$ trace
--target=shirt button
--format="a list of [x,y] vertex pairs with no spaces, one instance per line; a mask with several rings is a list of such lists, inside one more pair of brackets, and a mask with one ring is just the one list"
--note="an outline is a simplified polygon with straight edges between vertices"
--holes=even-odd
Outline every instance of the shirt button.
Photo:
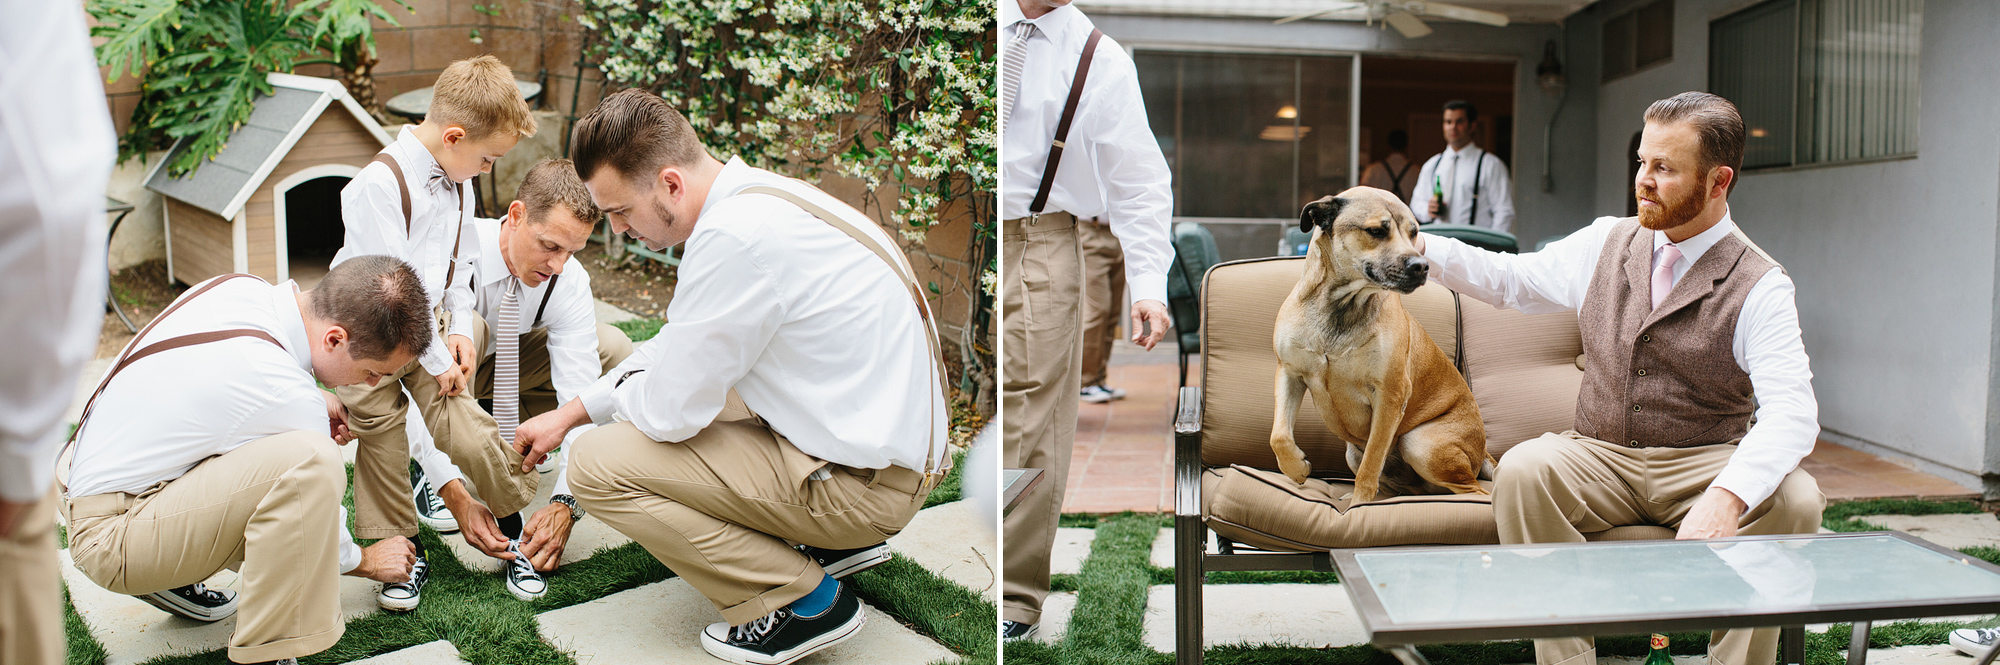
[[1642,335],[1640,339],[1641,342],[1650,342],[1650,334],[1646,335]]
[[1640,369],[1635,373],[1639,376],[1646,376],[1649,372],[1645,369]]
[[1636,404],[1632,406],[1632,411],[1636,412],[1640,412],[1642,409],[1640,405]]

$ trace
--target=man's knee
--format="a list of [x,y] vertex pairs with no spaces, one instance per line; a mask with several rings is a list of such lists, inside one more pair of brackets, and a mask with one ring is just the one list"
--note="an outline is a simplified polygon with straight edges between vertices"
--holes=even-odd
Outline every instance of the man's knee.
[[1494,479],[1496,499],[1505,490],[1533,490],[1547,487],[1556,476],[1557,470],[1567,462],[1567,456],[1562,449],[1570,443],[1556,436],[1546,435],[1516,445],[1507,451],[1495,467]]
[[1767,501],[1768,513],[1761,519],[1772,521],[1771,529],[1759,529],[1775,533],[1810,533],[1816,531],[1821,522],[1825,503],[1825,498],[1816,481],[1810,474],[1802,470],[1794,470],[1784,478]]
[[619,456],[614,454],[607,455],[604,449],[611,444],[611,429],[630,426],[623,423],[613,425],[595,428],[577,437],[567,454],[570,474],[569,483],[572,494],[580,501],[596,501],[608,499],[613,493],[618,474],[607,468],[607,464]]
[[303,485],[308,496],[326,495],[337,501],[345,482],[344,463],[337,446],[327,434],[307,431],[294,431],[268,437],[259,441],[263,453],[289,469],[280,477]]
[[598,348],[602,372],[608,372],[620,364],[634,352],[634,343],[623,331],[611,325],[601,323],[597,325]]

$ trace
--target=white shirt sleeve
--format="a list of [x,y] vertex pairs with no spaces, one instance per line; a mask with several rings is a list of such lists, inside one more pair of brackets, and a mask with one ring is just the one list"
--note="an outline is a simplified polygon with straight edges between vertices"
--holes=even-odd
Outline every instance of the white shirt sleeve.
[[346,525],[348,515],[347,510],[344,506],[338,506],[339,514],[339,520],[336,527],[340,538],[337,548],[340,573],[344,575],[350,573],[358,567],[362,558],[362,552]]
[[646,347],[675,349],[672,357],[652,357],[645,372],[635,374],[612,392],[615,414],[631,422],[637,429],[656,441],[677,442],[690,438],[713,421],[725,405],[728,390],[744,377],[771,340],[784,318],[782,289],[746,242],[723,231],[695,236],[680,267],[680,287],[669,306],[668,321]]
[[[386,255],[400,258],[421,276],[422,267],[412,260],[410,253],[419,243],[412,243],[404,226],[404,215],[395,175],[386,164],[372,162],[360,171],[341,192],[342,218],[345,229],[343,245],[332,265],[336,266],[350,258],[367,255]],[[431,346],[419,359],[421,366],[433,376],[443,373],[452,363],[442,337],[433,333]],[[431,329],[435,330],[435,321],[427,315]]]
[[[578,265],[566,268],[553,287],[544,321],[548,330],[548,349],[552,381],[558,395],[558,403],[565,403],[581,395],[603,372],[598,354],[597,326],[589,274]],[[525,316],[533,317],[532,313],[523,312]]]
[[1515,214],[1511,193],[1511,177],[1507,167],[1500,159],[1490,153],[1484,153],[1483,159],[1490,160],[1486,169],[1486,182],[1482,184],[1482,206],[1490,205],[1490,218],[1493,229],[1510,233]]
[[[478,232],[474,225],[480,222],[471,212],[472,196],[466,196],[452,239],[447,242],[446,253],[451,251],[453,242],[457,243],[458,257],[451,262],[456,265],[451,284],[447,284],[443,299],[444,309],[452,313],[452,321],[446,334],[461,335],[471,339],[474,326],[472,318],[478,316],[472,284],[473,267],[482,250]],[[460,188],[471,188],[471,183],[460,183]]]
[[1103,72],[1106,81],[1088,115],[1080,110],[1078,116],[1092,119],[1091,126],[1070,136],[1088,135],[1096,146],[1098,177],[1106,197],[1107,220],[1114,235],[1119,239],[1125,258],[1126,278],[1133,302],[1152,299],[1163,304],[1167,301],[1167,269],[1175,254],[1172,245],[1172,175],[1150,127],[1136,73],[1127,59],[1107,56],[1103,63],[1123,65]]
[[1609,230],[1619,220],[1607,216],[1537,252],[1518,254],[1493,252],[1473,247],[1455,239],[1424,233],[1425,256],[1432,264],[1431,277],[1449,288],[1489,304],[1533,314],[1577,310],[1581,307]]
[[1414,216],[1419,224],[1428,224],[1438,221],[1428,213],[1429,202],[1432,198],[1431,183],[1434,176],[1434,166],[1439,160],[1434,157],[1426,159],[1421,168],[1415,181],[1411,183],[1412,190],[1410,204]]
[[1753,509],[1770,497],[1782,480],[1812,451],[1819,432],[1816,397],[1811,384],[1812,375],[1802,341],[1795,299],[1795,286],[1781,268],[1772,268],[1752,288],[1738,317],[1732,348],[1737,362],[1750,376],[1757,402],[1756,421],[1740,442],[1738,449],[1710,486],[1728,489]]
[[115,159],[115,138],[81,9],[76,3],[10,3],[0,27],[0,271],[9,277],[7,293],[0,297],[0,338],[7,339],[7,351],[0,354],[0,500],[29,503],[45,497],[52,485],[55,460],[68,432],[61,424],[82,370],[97,349],[106,286],[104,193]]

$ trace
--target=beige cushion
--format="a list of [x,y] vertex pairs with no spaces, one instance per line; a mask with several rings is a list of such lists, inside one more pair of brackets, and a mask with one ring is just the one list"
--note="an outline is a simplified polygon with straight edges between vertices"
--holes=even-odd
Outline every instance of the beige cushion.
[[1675,530],[1660,526],[1642,525],[1614,527],[1604,531],[1584,534],[1586,540],[1591,542],[1672,539],[1678,534]]
[[1576,365],[1582,351],[1577,316],[1573,311],[1534,315],[1494,307],[1469,297],[1459,297],[1463,328],[1463,356],[1461,363],[1486,427],[1488,453],[1499,460],[1507,449],[1547,432],[1561,432],[1571,428],[1583,373]]
[[1356,505],[1343,498],[1353,490],[1351,484],[1309,479],[1302,487],[1280,473],[1237,467],[1207,470],[1203,477],[1203,501],[1207,525],[1222,536],[1260,548],[1285,551],[1313,551],[1343,548],[1429,544],[1498,544],[1499,537],[1488,495],[1450,495],[1404,496]]
[[[1277,367],[1273,341],[1277,312],[1302,275],[1306,259],[1301,256],[1231,262],[1215,266],[1206,276],[1202,297],[1203,464],[1216,467],[1238,464],[1261,469],[1277,468],[1269,443],[1275,408],[1274,383]],[[1315,476],[1350,475],[1345,460],[1345,445],[1326,428],[1310,398],[1303,400],[1294,425],[1297,442],[1313,464]],[[1455,357],[1457,334],[1456,294],[1433,283],[1402,299],[1405,307],[1449,357]]]

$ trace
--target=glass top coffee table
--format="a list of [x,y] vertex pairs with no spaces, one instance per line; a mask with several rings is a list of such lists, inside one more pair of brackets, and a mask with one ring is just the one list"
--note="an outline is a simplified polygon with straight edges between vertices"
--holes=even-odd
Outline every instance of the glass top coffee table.
[[1425,662],[1413,645],[1507,639],[1627,634],[1856,621],[1856,642],[1865,645],[1868,621],[2000,612],[2000,567],[1896,531],[1863,533],[1741,537],[1700,541],[1653,540],[1541,545],[1382,548],[1332,551],[1332,558],[1373,642],[1408,663]]

